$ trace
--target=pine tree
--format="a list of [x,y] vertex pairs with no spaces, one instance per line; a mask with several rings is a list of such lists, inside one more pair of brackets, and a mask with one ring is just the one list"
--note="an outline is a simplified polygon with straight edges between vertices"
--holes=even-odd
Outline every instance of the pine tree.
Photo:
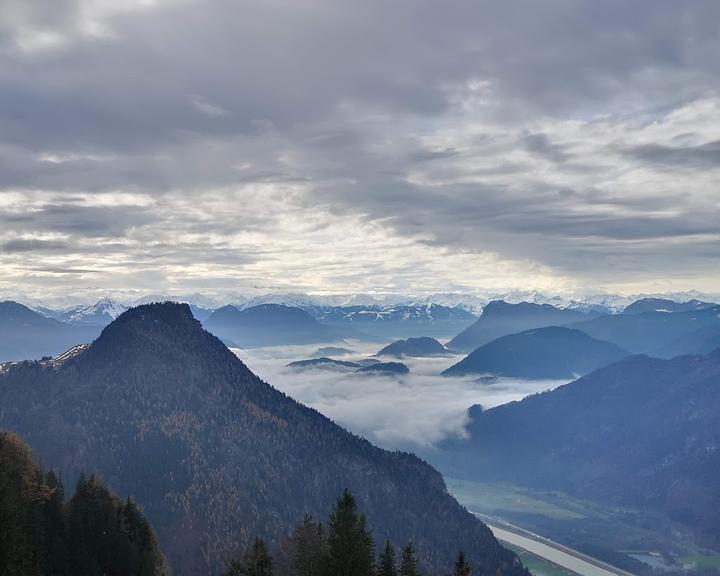
[[412,543],[408,543],[402,551],[402,557],[399,572],[400,576],[420,576],[420,572],[418,571],[415,556],[415,550]]
[[379,559],[379,564],[377,574],[379,576],[398,576],[396,561],[396,556],[395,549],[387,539],[385,545]]
[[328,572],[328,552],[327,541],[324,528],[321,523],[313,521],[312,517],[304,516],[303,524],[297,527],[291,537],[292,555],[293,555],[292,564],[297,576],[321,576]]
[[328,533],[329,555],[329,568],[331,576],[372,576],[374,572],[374,545],[372,536],[366,525],[365,515],[358,516],[356,500],[349,491],[345,490],[338,499],[330,516]]
[[460,551],[457,559],[455,563],[454,576],[470,576],[471,572],[470,567],[467,563],[465,556],[463,551]]
[[257,537],[250,549],[246,552],[241,561],[234,561],[230,563],[226,576],[273,576],[272,559],[263,540]]

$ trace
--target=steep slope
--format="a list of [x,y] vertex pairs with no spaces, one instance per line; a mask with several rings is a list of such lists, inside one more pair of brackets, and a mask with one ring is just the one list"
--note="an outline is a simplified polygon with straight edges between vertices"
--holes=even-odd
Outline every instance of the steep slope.
[[104,327],[111,322],[128,308],[117,301],[105,298],[93,304],[76,307],[66,311],[59,319],[65,322],[71,324],[98,326]]
[[380,356],[386,356],[401,357],[405,356],[412,357],[426,357],[447,355],[448,351],[443,345],[434,338],[426,337],[418,337],[416,338],[410,338],[403,340],[398,340],[383,348],[375,355]]
[[337,340],[336,335],[332,330],[318,322],[303,309],[277,304],[263,304],[253,307],[241,309],[231,305],[220,308],[211,314],[203,323],[208,330],[219,337],[231,341],[239,346],[249,348],[263,346],[291,344],[302,344]]
[[596,369],[617,361],[630,353],[612,343],[595,339],[578,330],[561,327],[545,327],[502,337],[480,347],[459,362],[442,373],[447,376],[459,376],[469,374],[489,374],[532,379],[569,378],[588,373]]
[[59,364],[21,363],[0,372],[0,426],[20,431],[48,463],[60,469],[70,479],[81,469],[100,471],[115,490],[135,496],[153,524],[176,574],[212,573],[254,533],[276,543],[306,512],[321,518],[343,488],[350,488],[368,514],[379,542],[388,537],[397,542],[413,540],[429,573],[445,573],[458,549],[464,549],[481,574],[522,574],[514,556],[500,548],[487,528],[449,497],[440,474],[413,455],[384,451],[342,429],[317,412],[298,403],[259,379],[215,337],[203,330],[186,305],[168,304],[140,306],[119,316],[90,347]]
[[719,351],[707,356],[685,356],[664,360],[641,356],[632,356],[557,389],[483,412],[478,406],[470,410],[469,439],[446,443],[433,457],[445,472],[478,480],[508,481],[524,485],[562,490],[608,503],[647,508],[666,513],[720,543],[720,433],[720,355]]
[[669,345],[685,335],[700,329],[714,326],[720,328],[720,306],[715,305],[711,307],[683,312],[662,312],[654,311],[631,314],[623,314],[603,316],[570,325],[596,338],[612,342],[634,353],[651,353],[658,349]]
[[575,310],[557,308],[548,304],[535,304],[524,302],[517,304],[510,304],[503,301],[492,301],[483,309],[483,313],[477,321],[447,343],[447,347],[452,350],[469,352],[502,336],[540,327],[565,325],[588,318],[588,314]]
[[11,301],[0,302],[0,362],[14,361],[28,359],[36,359],[46,356],[59,354],[75,345],[92,340],[100,331],[95,327],[73,327],[56,320],[44,316],[19,303]]

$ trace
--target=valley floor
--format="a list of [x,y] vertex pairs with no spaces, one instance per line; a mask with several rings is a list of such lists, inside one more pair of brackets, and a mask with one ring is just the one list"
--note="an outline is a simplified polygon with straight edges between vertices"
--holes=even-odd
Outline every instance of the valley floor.
[[[499,539],[524,552],[528,566],[537,576],[561,576],[568,570],[586,576],[608,576],[612,574],[642,574],[686,571],[690,569],[710,570],[717,569],[720,576],[720,554],[703,548],[695,542],[689,530],[660,516],[631,509],[606,507],[598,504],[577,499],[556,491],[538,491],[506,484],[491,484],[446,478],[448,489],[466,508],[482,517],[491,527]],[[597,572],[576,561],[557,554],[557,548],[597,561],[607,572]],[[541,545],[550,543],[550,551]]]

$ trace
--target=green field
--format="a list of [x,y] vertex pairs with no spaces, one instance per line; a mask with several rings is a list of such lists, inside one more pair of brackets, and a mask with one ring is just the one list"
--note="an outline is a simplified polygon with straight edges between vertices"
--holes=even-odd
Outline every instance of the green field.
[[485,484],[469,481],[446,478],[448,489],[459,502],[472,511],[491,515],[503,512],[513,512],[532,513],[560,520],[569,520],[582,518],[586,516],[579,511],[579,507],[571,505],[569,499],[567,504],[561,505],[541,499],[535,494],[526,489],[514,486],[494,484]]
[[720,573],[720,554],[716,555],[711,555],[695,554],[693,555],[686,555],[681,558],[681,562],[688,568],[708,568],[716,570]]

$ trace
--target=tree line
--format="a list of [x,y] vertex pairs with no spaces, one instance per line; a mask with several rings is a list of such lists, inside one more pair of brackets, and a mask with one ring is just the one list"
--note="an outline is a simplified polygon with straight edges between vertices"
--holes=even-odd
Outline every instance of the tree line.
[[[307,516],[279,546],[274,559],[263,539],[257,538],[241,557],[230,561],[223,576],[421,576],[414,546],[410,541],[398,552],[391,542],[386,540],[377,558],[374,538],[368,527],[365,513],[359,513],[356,498],[346,489],[335,502],[326,525]],[[452,571],[452,576],[471,576],[471,570],[464,553],[460,550]]]

